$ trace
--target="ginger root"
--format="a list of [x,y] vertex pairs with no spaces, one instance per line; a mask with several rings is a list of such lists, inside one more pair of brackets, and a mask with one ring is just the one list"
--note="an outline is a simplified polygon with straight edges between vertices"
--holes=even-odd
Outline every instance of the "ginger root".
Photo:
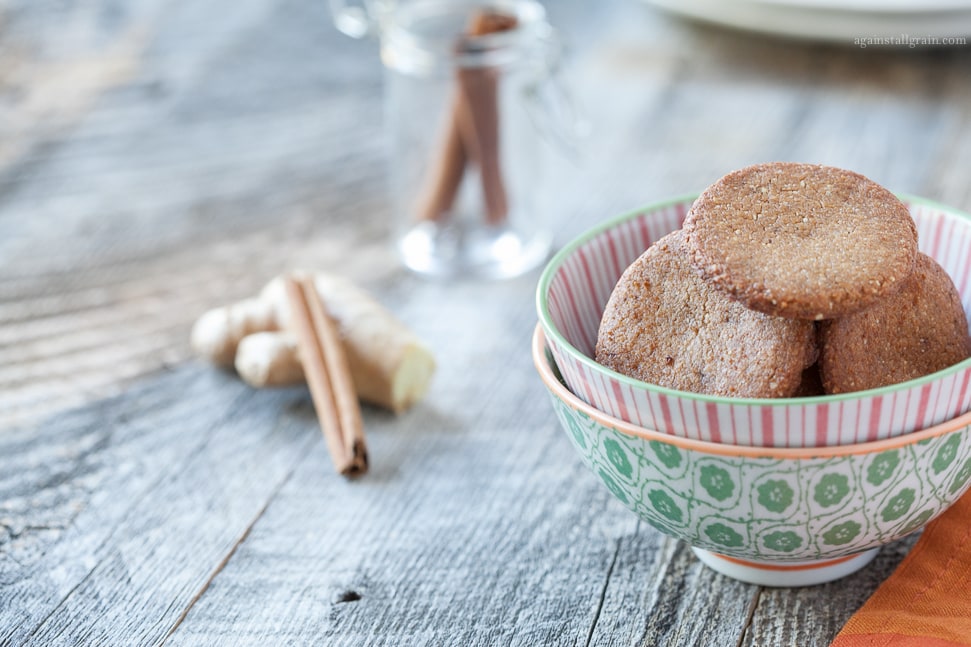
[[236,371],[246,383],[256,388],[291,385],[305,382],[305,376],[299,357],[296,337],[289,332],[264,331],[245,336],[238,344],[234,364]]
[[[313,273],[314,284],[326,308],[337,324],[346,353],[355,389],[360,399],[398,413],[404,411],[424,396],[435,369],[435,362],[430,352],[410,330],[372,297],[348,280],[327,273]],[[304,382],[304,376],[295,337],[288,328],[290,315],[281,277],[277,277],[262,290],[259,297],[207,312],[196,322],[191,335],[192,346],[197,353],[222,366],[233,366],[244,381],[255,387],[282,386]]]
[[237,346],[242,339],[253,333],[280,329],[275,305],[261,299],[252,298],[243,300],[231,306],[213,309],[205,313],[196,322],[191,333],[191,345],[198,354],[209,359],[220,366],[232,367],[237,350]]

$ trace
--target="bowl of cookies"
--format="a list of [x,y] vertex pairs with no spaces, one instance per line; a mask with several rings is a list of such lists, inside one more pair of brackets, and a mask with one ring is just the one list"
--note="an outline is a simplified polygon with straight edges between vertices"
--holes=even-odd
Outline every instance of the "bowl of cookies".
[[918,529],[949,507],[971,486],[971,412],[913,433],[876,441],[811,448],[745,446],[690,439],[641,427],[609,415],[578,398],[562,379],[542,328],[537,324],[531,352],[537,370],[550,395],[559,422],[587,466],[616,499],[661,532],[686,541],[705,564],[730,577],[766,586],[805,586],[833,580],[863,568],[881,547]]
[[971,410],[971,343],[967,314],[971,306],[971,215],[927,200],[895,194],[852,171],[811,164],[769,163],[744,168],[722,177],[700,194],[662,201],[606,221],[565,246],[549,262],[538,282],[536,305],[546,343],[569,391],[595,410],[636,427],[685,439],[748,447],[827,448],[896,438],[951,421]]

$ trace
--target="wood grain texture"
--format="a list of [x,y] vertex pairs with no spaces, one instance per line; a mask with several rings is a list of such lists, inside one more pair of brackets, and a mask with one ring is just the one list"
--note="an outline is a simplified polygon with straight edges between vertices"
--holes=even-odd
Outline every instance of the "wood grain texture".
[[[836,583],[803,589],[771,589],[740,584],[703,568],[686,546],[635,520],[585,469],[558,428],[528,359],[536,273],[501,283],[423,281],[402,271],[387,247],[390,212],[384,189],[380,60],[374,43],[348,40],[331,27],[326,4],[307,0],[132,0],[0,1],[0,645],[298,645],[825,645],[910,548],[913,538],[886,547],[869,567]],[[658,199],[700,189],[730,169],[775,158],[851,167],[892,188],[971,209],[971,50],[868,50],[773,40],[680,21],[628,0],[562,1],[547,6],[568,45],[564,75],[592,128],[577,165],[557,161],[539,195],[555,216],[559,244],[609,216]],[[365,286],[430,344],[441,365],[427,400],[400,418],[366,407],[364,415],[372,463],[368,476],[351,484],[332,473],[305,389],[257,392],[189,357],[188,328],[201,311],[256,292],[272,275],[292,266],[338,271]]]
[[[0,573],[6,603],[0,611],[3,644],[102,644],[116,642],[123,636],[134,644],[154,644],[170,627],[189,599],[202,588],[220,560],[232,549],[316,437],[304,433],[313,416],[301,399],[290,392],[253,394],[226,376],[197,368],[173,373],[101,406],[84,409],[41,429],[3,435],[3,456],[19,455],[22,460],[4,479],[2,522],[7,534]],[[286,407],[296,407],[298,413],[282,420]],[[214,402],[213,387],[227,396]],[[200,397],[184,398],[183,388]]]
[[[269,640],[305,642],[309,639],[335,645],[460,644],[582,644],[611,555],[608,542],[586,542],[589,533],[607,538],[631,526],[629,516],[584,476],[584,471],[540,407],[530,405],[543,395],[524,374],[525,361],[509,364],[519,396],[508,403],[520,423],[512,426],[487,412],[493,405],[471,401],[467,412],[438,411],[428,408],[408,415],[419,418],[405,431],[393,420],[367,419],[373,459],[369,478],[334,488],[322,451],[308,457],[240,551],[173,636],[170,644],[256,644]],[[570,505],[575,492],[587,492],[591,505]],[[276,532],[282,526],[296,531],[283,541]],[[232,632],[226,632],[225,614],[236,618]],[[333,506],[331,498],[339,496],[344,505]]]

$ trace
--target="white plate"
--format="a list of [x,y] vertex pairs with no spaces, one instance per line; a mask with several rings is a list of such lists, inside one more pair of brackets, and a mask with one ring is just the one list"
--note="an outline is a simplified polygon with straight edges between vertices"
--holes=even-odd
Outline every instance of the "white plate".
[[935,48],[966,44],[971,32],[971,0],[653,0],[647,0],[652,4],[681,15],[732,27],[785,36],[824,40],[858,46],[893,46],[907,48]]

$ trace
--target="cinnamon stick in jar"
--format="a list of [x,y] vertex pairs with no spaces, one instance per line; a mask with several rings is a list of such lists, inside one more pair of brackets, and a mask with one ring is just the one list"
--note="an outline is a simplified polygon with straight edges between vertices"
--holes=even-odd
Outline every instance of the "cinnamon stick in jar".
[[[446,123],[445,133],[431,169],[417,209],[418,219],[440,222],[446,221],[454,208],[464,174],[469,162],[473,163],[478,167],[485,218],[491,224],[500,224],[505,220],[508,212],[507,196],[501,168],[499,114],[499,75],[497,70],[489,67],[468,67],[460,66],[456,74],[457,90],[453,96]],[[470,52],[475,50],[474,38],[514,29],[517,25],[516,17],[496,10],[483,8],[476,11],[464,36],[458,43],[458,52]]]

